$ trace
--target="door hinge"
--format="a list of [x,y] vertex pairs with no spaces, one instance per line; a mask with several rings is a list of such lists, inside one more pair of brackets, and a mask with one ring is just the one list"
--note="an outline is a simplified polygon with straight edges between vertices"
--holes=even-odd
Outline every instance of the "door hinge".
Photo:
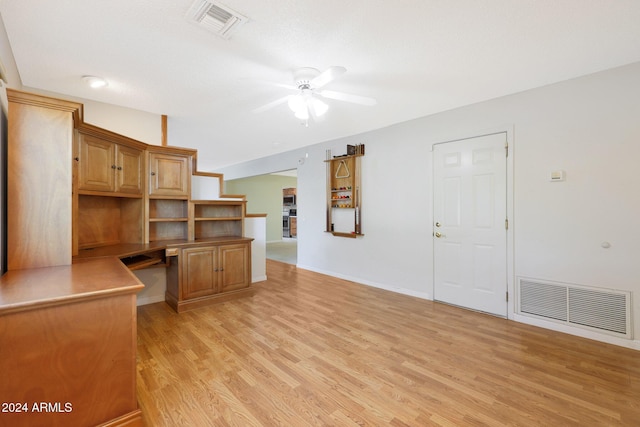
[[508,230],[509,228],[509,223],[508,219],[505,219],[505,230]]
[[509,294],[510,293],[506,292],[506,300],[508,303],[509,299]]
[[508,142],[505,142],[505,154],[507,158],[509,154],[509,149]]

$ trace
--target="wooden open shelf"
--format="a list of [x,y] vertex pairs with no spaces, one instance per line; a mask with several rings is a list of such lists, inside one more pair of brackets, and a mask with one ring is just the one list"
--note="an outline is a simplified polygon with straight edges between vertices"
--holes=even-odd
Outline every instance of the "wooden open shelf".
[[333,231],[335,232],[329,232],[333,235],[339,237],[355,238],[360,236],[364,236],[364,234],[356,233],[337,232]]
[[337,156],[327,160],[327,217],[326,231],[331,233],[335,236],[352,238],[363,236],[361,228],[361,158],[363,154]]

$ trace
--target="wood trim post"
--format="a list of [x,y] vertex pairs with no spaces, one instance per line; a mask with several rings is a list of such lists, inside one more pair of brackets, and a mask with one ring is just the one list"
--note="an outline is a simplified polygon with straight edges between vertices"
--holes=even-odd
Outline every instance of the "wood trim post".
[[162,115],[161,118],[161,131],[162,135],[161,140],[161,145],[164,146],[168,146],[167,142],[168,138],[167,133],[167,115]]

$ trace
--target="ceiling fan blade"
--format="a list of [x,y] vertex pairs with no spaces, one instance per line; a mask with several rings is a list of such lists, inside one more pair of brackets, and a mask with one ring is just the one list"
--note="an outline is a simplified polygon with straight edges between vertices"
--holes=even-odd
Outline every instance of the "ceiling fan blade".
[[321,96],[326,98],[349,102],[367,106],[372,106],[377,104],[377,100],[373,98],[355,95],[334,91],[325,90],[314,92]]
[[262,106],[251,111],[254,113],[261,113],[268,110],[273,108],[288,101],[289,97],[290,96],[285,96]]
[[325,85],[346,72],[346,68],[339,66],[332,66],[314,78],[310,83],[313,88],[319,88]]
[[283,88],[293,90],[299,90],[299,88],[293,85],[287,84],[277,83],[273,83],[274,86]]

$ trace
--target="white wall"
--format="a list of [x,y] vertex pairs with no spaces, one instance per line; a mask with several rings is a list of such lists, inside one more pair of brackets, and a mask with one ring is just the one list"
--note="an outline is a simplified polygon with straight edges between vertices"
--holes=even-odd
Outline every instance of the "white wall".
[[[513,140],[513,215],[511,219],[514,263],[510,292],[512,296],[514,279],[519,276],[635,292],[633,314],[635,335],[632,343],[581,330],[570,329],[548,322],[533,321],[513,314],[514,297],[510,303],[510,318],[640,349],[640,226],[637,218],[640,211],[640,178],[636,166],[640,153],[640,62],[619,68],[418,119],[383,129],[219,170],[229,179],[298,167],[298,198],[303,209],[299,209],[298,266],[368,284],[428,298],[433,295],[432,265],[431,144],[502,129],[509,132]],[[366,154],[362,162],[362,220],[364,237],[355,239],[337,238],[325,232],[325,148],[332,148],[334,154],[343,154],[347,144],[366,143]],[[566,182],[548,182],[548,173],[560,169],[566,171]],[[611,248],[603,249],[602,242],[610,242]],[[306,155],[304,165],[298,162]]]
[[248,217],[244,219],[245,236],[254,239],[251,244],[251,270],[252,274],[251,281],[253,283],[267,280],[266,269],[266,216],[260,216],[258,217]]
[[87,99],[51,92],[29,87],[23,87],[19,90],[42,95],[54,97],[70,101],[78,102],[83,104],[84,122],[88,123],[151,145],[161,145],[162,141],[161,115],[99,102]]
[[[161,116],[157,114],[107,104],[84,99],[79,99],[84,105],[84,121],[97,126],[151,145],[162,145],[162,137]],[[67,96],[61,96],[65,99],[69,99]]]

